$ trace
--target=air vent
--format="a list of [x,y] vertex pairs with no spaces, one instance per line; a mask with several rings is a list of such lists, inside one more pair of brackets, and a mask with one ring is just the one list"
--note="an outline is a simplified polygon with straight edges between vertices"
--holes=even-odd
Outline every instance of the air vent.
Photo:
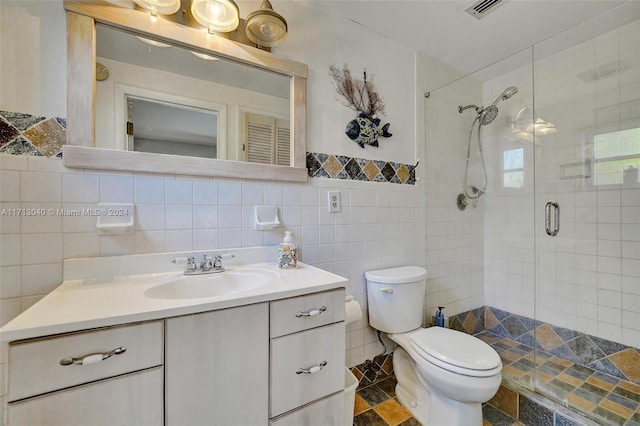
[[478,19],[481,19],[502,4],[504,0],[479,0],[471,6],[465,10],[465,11],[473,16]]

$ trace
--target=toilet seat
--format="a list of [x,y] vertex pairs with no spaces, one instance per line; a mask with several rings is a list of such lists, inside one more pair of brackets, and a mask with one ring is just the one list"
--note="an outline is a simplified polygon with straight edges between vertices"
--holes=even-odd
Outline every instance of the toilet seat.
[[478,377],[488,377],[498,374],[502,369],[502,364],[499,355],[486,343],[470,335],[457,331],[439,327],[432,327],[413,332],[408,338],[411,346],[415,353],[428,362],[446,370],[467,376]]

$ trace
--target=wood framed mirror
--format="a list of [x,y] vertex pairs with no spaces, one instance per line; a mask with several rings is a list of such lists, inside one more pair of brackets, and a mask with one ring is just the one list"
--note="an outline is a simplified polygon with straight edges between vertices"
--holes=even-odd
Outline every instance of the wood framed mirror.
[[[307,180],[305,135],[306,127],[306,88],[307,68],[306,64],[278,57],[270,53],[217,36],[208,34],[202,30],[160,18],[150,19],[148,13],[103,2],[84,2],[73,0],[65,0],[64,5],[67,15],[68,38],[67,93],[67,144],[63,148],[63,162],[66,167],[111,170],[165,173],[199,176],[302,182]],[[214,58],[231,66],[255,70],[284,78],[285,87],[288,79],[289,99],[279,100],[289,112],[289,120],[282,120],[283,112],[279,111],[278,121],[286,123],[286,137],[280,137],[280,156],[269,165],[260,157],[252,162],[236,148],[248,149],[243,142],[221,146],[217,151],[229,156],[208,158],[186,155],[174,155],[174,150],[162,151],[173,154],[113,149],[118,144],[114,141],[114,147],[96,142],[96,128],[104,140],[104,125],[96,120],[96,94],[97,28],[102,27],[127,33],[140,39],[149,39],[192,53]],[[219,130],[216,139],[228,140],[235,134],[240,137],[241,129],[247,127],[242,119],[236,118],[230,131],[229,117],[233,115],[253,117],[257,111],[247,102],[230,106],[203,94],[209,104],[219,105],[216,116]],[[118,84],[117,93],[140,97],[135,93],[125,93],[126,84]],[[124,118],[118,117],[116,121],[121,125]],[[148,88],[142,88],[136,93],[143,93]],[[193,108],[187,101],[185,109]],[[122,106],[118,111],[128,109]]]

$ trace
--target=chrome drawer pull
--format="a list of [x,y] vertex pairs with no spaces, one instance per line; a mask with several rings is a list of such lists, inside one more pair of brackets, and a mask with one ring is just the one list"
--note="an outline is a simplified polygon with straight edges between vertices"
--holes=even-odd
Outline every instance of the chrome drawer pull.
[[78,358],[74,357],[66,357],[60,360],[60,364],[64,366],[69,365],[87,365],[97,363],[105,360],[109,358],[114,355],[120,355],[126,351],[126,347],[119,347],[110,352],[90,354],[83,357]]
[[327,310],[327,306],[321,306],[320,308],[311,310],[307,312],[298,312],[294,315],[297,317],[311,317],[319,315]]
[[312,374],[316,373],[320,371],[327,365],[327,361],[322,361],[321,363],[308,369],[303,369],[301,368],[296,371],[296,374]]

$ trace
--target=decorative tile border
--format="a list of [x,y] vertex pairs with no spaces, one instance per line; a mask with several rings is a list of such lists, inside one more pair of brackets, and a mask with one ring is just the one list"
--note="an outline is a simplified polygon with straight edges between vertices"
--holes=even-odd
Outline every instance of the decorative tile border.
[[473,335],[485,330],[502,337],[505,337],[530,347],[616,377],[640,385],[640,350],[615,342],[514,314],[487,306],[459,314],[450,318],[450,327]]
[[415,172],[416,165],[412,165],[351,157],[329,154],[307,152],[306,157],[306,163],[309,177],[330,178],[334,179],[353,180],[368,182],[386,182],[390,183],[415,185],[416,181]]
[[57,117],[50,118],[22,113],[4,111],[0,111],[0,153],[15,155],[22,155],[56,157],[61,157],[61,148],[66,142],[66,119]]

